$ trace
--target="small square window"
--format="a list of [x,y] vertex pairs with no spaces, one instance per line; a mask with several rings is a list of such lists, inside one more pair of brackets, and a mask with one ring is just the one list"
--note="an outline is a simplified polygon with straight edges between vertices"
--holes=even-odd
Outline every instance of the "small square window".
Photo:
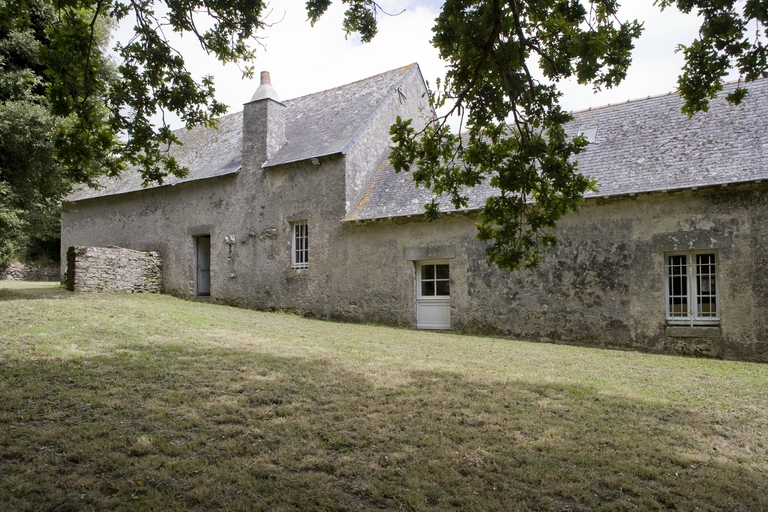
[[420,281],[421,285],[420,292],[420,297],[450,296],[450,287],[449,264],[438,264],[428,263],[420,265]]
[[308,223],[306,221],[292,223],[292,268],[299,269],[308,268],[309,261],[308,240]]

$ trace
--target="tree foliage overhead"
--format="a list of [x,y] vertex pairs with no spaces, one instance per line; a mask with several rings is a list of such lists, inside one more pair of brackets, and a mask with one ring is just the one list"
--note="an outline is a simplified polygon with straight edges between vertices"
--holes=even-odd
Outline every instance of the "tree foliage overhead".
[[[187,173],[168,153],[169,145],[179,142],[164,121],[157,127],[152,120],[158,114],[175,114],[190,128],[197,125],[213,126],[217,118],[226,112],[226,105],[216,100],[213,78],[207,75],[197,80],[187,68],[184,58],[173,46],[167,35],[174,33],[195,37],[205,51],[224,63],[248,63],[256,57],[253,47],[258,31],[267,27],[268,3],[263,0],[0,0],[0,31],[28,31],[35,19],[27,14],[43,5],[54,14],[55,20],[46,27],[42,36],[45,40],[36,53],[37,62],[45,72],[43,77],[49,109],[54,116],[70,119],[72,124],[60,130],[55,142],[56,157],[79,182],[90,183],[100,175],[117,175],[128,166],[140,168],[145,183],[160,182],[169,174],[182,176]],[[366,42],[376,34],[375,15],[378,9],[374,2],[352,0],[343,26],[347,32],[360,32]],[[130,40],[117,43],[113,50],[118,54],[113,67],[107,57],[108,50],[99,34],[100,27],[133,22],[133,33]],[[320,2],[307,6],[311,20],[315,20],[326,10],[329,3]],[[245,65],[243,75],[251,78],[254,68]]]
[[[586,145],[584,138],[569,138],[562,127],[571,117],[560,108],[558,88],[537,78],[542,75],[552,82],[575,76],[580,83],[592,83],[596,88],[613,86],[623,79],[631,61],[632,41],[640,35],[642,27],[637,21],[623,23],[618,20],[616,2],[604,0],[584,5],[578,1],[543,0],[529,1],[448,0],[436,22],[433,42],[450,66],[442,88],[433,99],[438,107],[450,102],[451,110],[417,135],[407,119],[393,127],[395,146],[391,162],[398,171],[413,169],[415,183],[429,187],[436,194],[447,194],[456,208],[467,206],[465,190],[488,178],[499,194],[489,199],[479,218],[478,238],[493,241],[487,250],[488,260],[502,268],[534,267],[541,258],[541,250],[556,243],[552,230],[557,220],[568,211],[576,209],[584,193],[594,185],[577,171],[571,156],[580,152]],[[446,117],[456,111],[468,133],[463,138],[450,133]],[[435,198],[426,210],[431,219],[439,215],[439,203]]]
[[[592,182],[580,175],[571,157],[585,148],[585,139],[568,137],[562,127],[570,118],[560,107],[557,81],[570,77],[598,88],[616,86],[626,75],[634,42],[643,27],[637,22],[619,20],[616,0],[446,0],[434,27],[433,42],[450,68],[430,98],[433,103],[461,116],[464,136],[452,134],[443,116],[417,134],[406,120],[393,127],[394,150],[392,160],[397,170],[412,170],[416,184],[430,187],[437,197],[445,193],[456,206],[466,205],[465,189],[487,179],[500,193],[488,201],[480,216],[478,237],[489,242],[489,261],[508,270],[534,266],[555,240],[551,230],[562,215],[575,209]],[[92,183],[100,175],[116,175],[129,166],[139,168],[146,183],[160,182],[169,174],[183,176],[186,171],[167,152],[177,140],[165,122],[157,126],[151,120],[159,113],[175,113],[188,127],[214,124],[226,107],[215,99],[213,79],[208,75],[196,81],[167,37],[171,32],[195,37],[203,49],[224,62],[248,62],[255,57],[252,45],[260,30],[268,26],[269,5],[263,0],[0,0],[0,99],[5,103],[26,97],[25,116],[46,115],[25,123],[39,132],[17,144],[48,144],[40,154],[53,159],[49,167],[71,182]],[[763,0],[655,0],[661,9],[673,6],[687,13],[698,8],[703,20],[700,39],[683,48],[687,64],[679,84],[689,113],[704,109],[728,68],[737,67],[747,81],[766,71],[765,36],[768,3]],[[341,0],[347,7],[342,29],[369,42],[376,34],[380,5],[371,0]],[[111,63],[105,43],[108,27],[132,21],[133,36],[115,46],[115,62]],[[19,184],[48,165],[41,162],[34,169],[0,162]],[[307,0],[309,23],[314,24],[327,10],[333,0]],[[19,191],[3,176],[0,200]],[[40,184],[41,197],[58,198],[64,189],[48,190]],[[426,207],[430,219],[439,215],[437,199]],[[0,218],[12,218],[24,208],[0,210]],[[246,66],[243,73],[250,77],[254,68]],[[740,101],[743,89],[730,99]]]
[[[253,55],[248,42],[263,25],[260,19],[263,2],[246,0],[170,1],[165,3],[140,0],[43,0],[56,18],[45,29],[45,41],[37,55],[38,63],[44,67],[44,82],[49,109],[53,115],[71,120],[71,124],[61,128],[55,142],[56,158],[70,171],[77,181],[89,183],[102,174],[116,175],[127,166],[137,166],[142,169],[145,182],[160,181],[168,174],[183,175],[185,171],[167,154],[167,148],[176,140],[168,126],[153,126],[152,117],[161,112],[177,114],[189,127],[200,124],[209,125],[227,109],[215,99],[212,78],[205,76],[198,83],[186,68],[183,57],[172,47],[166,36],[166,31],[193,33],[207,51],[215,53],[222,62],[249,60]],[[117,62],[112,66],[98,33],[103,23],[114,25],[130,17],[134,23],[133,38],[115,47]],[[31,19],[25,15],[38,0],[0,0],[7,15],[0,19],[0,26],[8,30],[26,30]],[[205,31],[197,29],[195,14],[206,11],[214,20],[213,26]]]
[[[687,14],[697,9],[702,21],[698,38],[688,45],[681,45],[678,50],[684,53],[685,63],[678,81],[679,92],[686,101],[682,111],[690,115],[707,110],[709,100],[714,98],[722,89],[722,79],[727,76],[732,68],[737,68],[745,81],[753,81],[768,71],[768,49],[765,44],[768,33],[768,2],[764,0],[655,0],[662,9],[672,6]],[[726,97],[730,103],[739,104],[748,91],[738,88]]]
[[[391,131],[396,144],[391,159],[397,171],[411,170],[417,184],[431,188],[436,198],[425,208],[430,219],[439,216],[438,196],[444,193],[457,208],[467,205],[466,189],[488,179],[499,194],[489,199],[479,217],[478,238],[490,242],[486,252],[490,263],[506,269],[530,268],[538,264],[545,250],[556,242],[552,229],[564,213],[577,210],[584,193],[595,185],[579,173],[574,158],[587,144],[582,137],[568,138],[562,126],[572,118],[559,107],[558,81],[571,77],[596,89],[613,87],[624,79],[631,60],[633,41],[641,35],[642,25],[636,21],[621,21],[618,16],[618,3],[614,0],[447,0],[435,24],[433,42],[450,66],[445,79],[432,98],[435,106],[450,105],[449,111],[417,134],[408,120],[398,122]],[[699,39],[681,48],[687,61],[679,83],[688,115],[707,108],[708,102],[722,88],[721,79],[735,66],[748,82],[766,72],[765,38],[768,3],[763,0],[659,0],[661,9],[674,4],[685,13],[698,8],[703,20]],[[463,138],[450,133],[446,116],[456,113],[460,115],[467,134]],[[737,103],[747,92],[742,88],[728,98]]]
[[[41,62],[40,57],[50,41],[46,32],[56,23],[55,13],[44,1],[29,1],[24,23],[14,25],[0,24],[0,264],[15,256],[23,256],[29,252],[57,253],[54,247],[49,247],[50,241],[58,239],[59,221],[58,199],[69,190],[74,180],[72,169],[61,165],[55,155],[55,142],[77,123],[76,117],[57,116],[52,113],[47,95],[46,68]],[[9,11],[13,6],[0,2],[0,19],[7,20],[18,13]],[[101,108],[95,97],[91,102],[95,108]]]

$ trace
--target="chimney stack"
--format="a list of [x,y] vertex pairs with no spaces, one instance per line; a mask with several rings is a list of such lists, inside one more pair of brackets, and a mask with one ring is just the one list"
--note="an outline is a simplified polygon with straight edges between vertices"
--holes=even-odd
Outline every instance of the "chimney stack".
[[260,169],[264,163],[274,156],[285,143],[285,105],[279,102],[279,97],[276,90],[272,86],[269,71],[261,71],[261,84],[256,90],[250,102],[244,104],[243,119],[243,137],[242,141],[243,163],[244,170]]
[[262,71],[260,75],[260,85],[255,92],[251,100],[251,102],[268,98],[273,100],[279,102],[279,96],[276,90],[272,87],[270,75],[269,71]]

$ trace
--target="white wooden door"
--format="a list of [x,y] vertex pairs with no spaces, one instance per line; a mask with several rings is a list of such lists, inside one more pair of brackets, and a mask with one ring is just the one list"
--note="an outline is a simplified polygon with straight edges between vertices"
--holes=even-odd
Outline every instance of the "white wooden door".
[[417,287],[416,306],[417,328],[422,329],[434,329],[445,330],[450,329],[450,280],[449,265],[446,260],[436,260],[434,261],[422,261],[417,264]]
[[210,296],[210,235],[207,236],[200,236],[196,237],[197,243],[197,296]]

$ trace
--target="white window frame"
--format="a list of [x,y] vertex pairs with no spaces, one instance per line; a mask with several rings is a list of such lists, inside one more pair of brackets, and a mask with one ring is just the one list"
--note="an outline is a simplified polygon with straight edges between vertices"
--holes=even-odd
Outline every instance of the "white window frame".
[[[683,251],[664,253],[665,305],[667,323],[674,325],[716,325],[720,323],[721,305],[719,298],[719,280],[718,275],[719,259],[717,251],[709,250]],[[707,262],[699,262],[699,256],[709,258]],[[685,262],[681,262],[680,256],[685,257]]]
[[[420,261],[418,265],[417,297],[425,299],[446,300],[450,300],[450,263],[446,260],[431,260],[429,261]],[[425,282],[429,282],[433,283],[433,293],[430,295],[423,295],[423,287]],[[437,266],[443,266],[448,267],[448,277],[437,277]],[[426,266],[430,266],[434,268],[434,275],[430,278],[426,278],[423,273]],[[439,293],[447,288],[448,293]]]
[[292,244],[291,248],[292,260],[292,269],[305,269],[309,267],[309,250],[308,245],[309,241],[308,226],[308,222],[305,220],[291,223],[291,237]]

